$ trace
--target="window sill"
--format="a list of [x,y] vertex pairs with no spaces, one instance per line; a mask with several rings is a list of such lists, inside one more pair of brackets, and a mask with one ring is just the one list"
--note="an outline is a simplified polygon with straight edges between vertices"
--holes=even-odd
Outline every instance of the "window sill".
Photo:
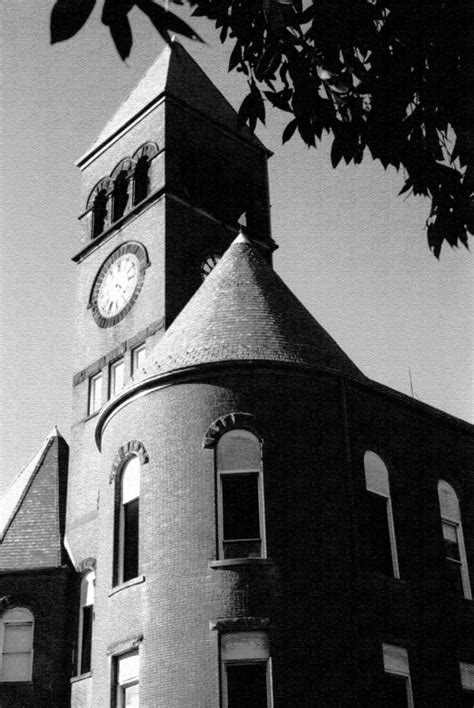
[[208,566],[210,569],[225,568],[229,568],[237,566],[268,565],[274,565],[274,560],[267,558],[238,558],[236,559],[225,559],[221,560],[209,561]]
[[0,685],[13,686],[33,686],[33,681],[31,680],[17,681],[9,681],[5,679],[0,679]]
[[143,583],[145,580],[145,575],[140,575],[138,576],[118,585],[114,587],[109,591],[108,596],[110,597],[119,592],[127,588]]
[[75,676],[70,679],[70,684],[74,683],[91,678],[92,676],[92,672],[86,672],[86,673]]

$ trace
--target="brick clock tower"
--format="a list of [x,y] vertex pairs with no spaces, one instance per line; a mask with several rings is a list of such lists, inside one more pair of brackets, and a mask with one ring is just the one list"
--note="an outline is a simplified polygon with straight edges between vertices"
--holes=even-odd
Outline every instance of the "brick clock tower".
[[[167,47],[103,130],[93,145],[77,163],[83,174],[81,229],[81,249],[74,258],[77,265],[76,328],[72,434],[66,536],[74,566],[82,573],[81,610],[76,663],[77,676],[72,685],[72,705],[108,705],[106,696],[110,681],[110,645],[101,664],[91,653],[92,599],[95,595],[95,626],[101,600],[118,606],[124,599],[118,591],[137,575],[137,557],[118,558],[124,534],[139,533],[134,491],[115,491],[115,495],[132,494],[129,504],[117,513],[117,498],[108,510],[102,488],[102,460],[94,439],[97,415],[105,403],[126,387],[151,350],[239,232],[239,222],[244,224],[268,262],[274,247],[270,234],[267,164],[268,150],[244,127],[238,125],[236,113],[180,44]],[[121,456],[144,460],[147,455],[138,439],[124,441]],[[102,533],[117,536],[109,559],[101,557]],[[132,657],[137,639],[127,647],[119,647],[117,656]],[[120,658],[112,663],[120,684]],[[112,460],[107,478],[113,486]],[[115,465],[123,475],[120,459]],[[114,566],[106,571],[108,561]]]

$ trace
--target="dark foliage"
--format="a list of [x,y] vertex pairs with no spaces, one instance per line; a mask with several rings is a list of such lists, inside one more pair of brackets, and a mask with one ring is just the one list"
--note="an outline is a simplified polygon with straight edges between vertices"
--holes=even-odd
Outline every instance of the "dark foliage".
[[[342,162],[359,164],[368,152],[386,168],[391,166],[404,171],[405,183],[401,191],[431,198],[431,212],[427,224],[428,245],[438,258],[444,241],[453,246],[468,244],[468,233],[474,233],[474,100],[473,96],[474,74],[474,9],[469,0],[262,0],[187,0],[195,16],[205,16],[214,22],[222,41],[234,42],[228,69],[242,72],[248,77],[249,93],[240,107],[239,118],[253,130],[258,121],[264,122],[266,104],[292,115],[282,137],[286,143],[297,131],[306,144],[314,147],[325,131],[333,136],[331,160],[334,167]],[[109,26],[114,43],[123,60],[131,53],[132,37],[127,15],[134,4],[145,13],[167,43],[173,31],[193,39],[200,39],[188,24],[152,0],[104,0],[102,21]],[[57,0],[52,12],[51,33],[53,43],[71,37],[84,25],[94,5],[94,0]]]

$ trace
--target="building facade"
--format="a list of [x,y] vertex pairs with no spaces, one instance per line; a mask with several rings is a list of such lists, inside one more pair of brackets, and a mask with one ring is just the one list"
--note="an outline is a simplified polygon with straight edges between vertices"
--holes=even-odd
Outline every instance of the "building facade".
[[[28,550],[13,558],[7,547],[36,548],[22,530],[30,517],[31,468],[14,483],[0,554],[2,668],[0,674],[0,705],[69,706],[76,708],[263,708],[355,706],[474,706],[474,437],[471,425],[367,379],[273,271],[266,148],[238,122],[235,112],[179,44],[167,48],[78,163],[83,175],[82,243],[77,256],[76,331],[73,418],[65,514],[66,459],[59,462],[48,488],[59,493],[41,500],[41,508],[62,521],[51,530],[43,517],[32,520],[47,531],[41,543],[55,542],[56,557],[47,560],[33,587]],[[38,628],[40,614],[44,623],[58,623],[48,650]],[[51,607],[46,599],[57,584],[57,602]]]

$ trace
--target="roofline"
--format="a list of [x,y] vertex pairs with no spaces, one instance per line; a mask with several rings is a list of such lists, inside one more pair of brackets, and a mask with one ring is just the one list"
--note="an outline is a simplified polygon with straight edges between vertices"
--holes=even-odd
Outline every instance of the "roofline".
[[[211,123],[239,141],[244,143],[257,151],[264,152],[268,158],[273,156],[273,152],[267,148],[257,136],[249,131],[248,137],[236,130],[215,119],[211,116],[180,99],[167,89],[165,89],[153,98],[117,129],[97,145],[93,144],[83,155],[76,160],[74,164],[82,170],[102,152],[109,147],[110,142],[114,142],[120,138],[123,132],[127,131],[139,122],[159,104],[165,101],[166,99],[180,107],[185,108],[189,111]],[[231,105],[232,110],[237,114]]]
[[30,568],[5,568],[0,569],[0,576],[5,575],[15,575],[38,574],[45,573],[49,574],[56,573],[59,571],[65,572],[71,570],[71,566],[66,564],[62,564],[57,566],[47,566],[43,567],[39,566],[35,566]]
[[[60,437],[55,425],[56,432],[51,433],[43,444],[44,448],[38,460],[17,500],[15,505],[2,531],[0,528],[0,543],[3,541],[25,498],[42,464],[54,441]],[[17,476],[15,479],[24,472],[29,463],[28,463]]]
[[135,383],[107,402],[100,412],[97,421],[95,432],[95,439],[97,447],[101,451],[102,438],[104,430],[113,416],[133,401],[154,391],[194,378],[198,375],[235,368],[256,368],[280,369],[281,371],[296,370],[303,373],[313,374],[317,373],[344,380],[355,385],[375,392],[409,406],[414,411],[440,419],[455,427],[459,428],[464,432],[474,436],[474,425],[466,421],[409,396],[403,393],[365,377],[363,379],[352,376],[340,371],[304,363],[288,362],[270,359],[252,359],[242,360],[230,359],[184,367],[160,374],[155,374]]
[[174,385],[177,379],[190,378],[206,373],[231,368],[268,368],[285,370],[292,369],[297,369],[303,372],[327,374],[352,381],[357,379],[345,373],[325,367],[319,367],[311,364],[270,359],[227,359],[218,361],[202,363],[171,370],[167,372],[155,374],[140,380],[118,394],[104,405],[98,416],[95,433],[95,438],[97,446],[100,452],[103,432],[111,417],[134,400],[161,388]]

